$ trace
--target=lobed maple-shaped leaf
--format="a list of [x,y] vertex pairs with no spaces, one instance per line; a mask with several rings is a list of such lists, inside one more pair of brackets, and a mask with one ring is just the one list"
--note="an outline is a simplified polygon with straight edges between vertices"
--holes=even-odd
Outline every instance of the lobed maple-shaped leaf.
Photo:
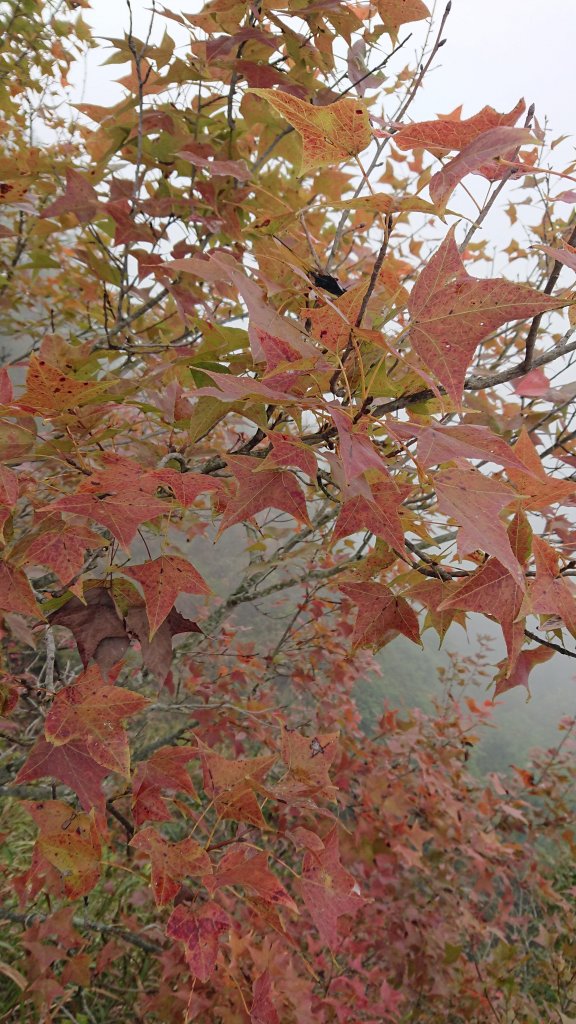
[[104,491],[97,494],[90,491],[84,491],[81,486],[76,493],[61,498],[40,511],[51,511],[58,510],[82,516],[106,527],[127,551],[137,533],[139,526],[169,511],[169,505],[164,501],[152,495],[148,491],[135,486],[122,486],[119,481],[114,492]]
[[529,598],[531,609],[534,613],[558,616],[566,626],[572,635],[576,637],[576,595],[568,580],[560,575],[557,553],[549,544],[538,537],[533,538],[533,549],[536,565],[536,576],[529,588]]
[[195,594],[210,594],[210,588],[195,568],[183,558],[175,556],[160,556],[141,565],[130,566],[123,569],[124,574],[138,581],[143,588],[149,624],[149,638],[151,639],[168,615],[180,593]]
[[123,725],[125,719],[143,710],[150,702],[147,698],[126,689],[105,684],[97,667],[92,665],[73,685],[64,688],[57,693],[45,720],[45,733],[47,740],[58,746],[77,740],[83,741],[89,754],[99,764],[128,777],[130,769],[130,754],[128,737]]
[[49,777],[57,780],[75,791],[83,807],[87,810],[94,808],[99,818],[105,820],[105,797],[102,791],[102,783],[109,773],[109,769],[100,764],[91,756],[86,743],[81,740],[74,740],[59,746],[47,741],[43,736],[39,736],[15,779],[16,783],[26,783],[40,778]]
[[507,467],[524,468],[522,461],[516,451],[501,438],[486,427],[471,425],[464,423],[452,426],[439,424],[433,421],[424,425],[410,422],[387,421],[387,428],[393,437],[405,441],[415,437],[417,441],[417,460],[426,468],[459,458],[486,460]]
[[411,321],[410,333],[412,348],[436,376],[456,405],[461,402],[466,373],[478,344],[488,335],[511,320],[523,320],[567,304],[565,298],[555,298],[526,285],[514,283],[503,278],[487,279],[474,278],[467,274],[454,241],[454,229],[451,229],[439,248],[421,272],[410,295],[409,306]]
[[368,646],[379,649],[400,633],[417,644],[421,644],[418,617],[404,597],[395,595],[387,586],[370,581],[359,583],[342,584],[339,589],[359,608],[354,626],[353,639],[354,646]]
[[415,123],[402,128],[394,136],[394,145],[401,149],[423,148],[432,153],[441,154],[448,150],[461,150],[472,143],[478,136],[491,129],[502,126],[513,126],[527,108],[522,98],[510,112],[501,114],[489,106],[484,107],[480,112],[467,119],[462,120],[453,116],[442,117],[435,120]]
[[267,435],[271,445],[271,450],[268,454],[263,464],[267,469],[271,466],[280,467],[296,467],[314,480],[317,476],[317,463],[315,453],[297,438],[291,435],[272,431]]
[[542,645],[521,652],[512,671],[507,674],[506,663],[501,664],[500,669],[495,681],[494,698],[517,686],[524,686],[530,695],[529,680],[530,674],[534,668],[550,659],[555,653],[552,648]]
[[576,482],[552,477],[545,469],[527,430],[523,428],[514,447],[514,452],[520,463],[520,468],[512,467],[508,469],[507,474],[520,496],[517,501],[520,508],[536,511],[557,503],[561,503],[570,498],[576,493]]
[[57,367],[50,365],[47,361],[32,354],[29,360],[25,392],[18,401],[22,407],[40,412],[44,416],[49,417],[53,414],[57,414],[101,400],[110,385],[106,382],[90,381],[81,381],[66,375]]
[[334,733],[306,736],[297,731],[285,727],[282,732],[282,742],[281,746],[282,758],[287,767],[286,774],[275,787],[275,793],[282,798],[291,798],[304,794],[316,797],[326,797],[333,799],[337,790],[330,778],[329,770],[338,752],[338,734]]
[[363,530],[367,530],[384,540],[398,552],[404,552],[404,531],[399,514],[399,510],[405,499],[412,490],[410,486],[398,485],[390,478],[383,478],[370,486],[366,481],[356,482],[348,487],[342,488],[341,493],[343,500],[334,528],[332,536],[333,543],[342,538]]
[[217,536],[232,525],[250,519],[259,512],[273,508],[283,511],[309,526],[305,496],[294,474],[284,469],[274,469],[258,468],[254,459],[247,456],[232,456],[227,463],[237,481],[236,493],[228,500]]
[[478,549],[494,556],[508,569],[520,587],[524,588],[524,575],[513,552],[505,525],[500,517],[501,511],[514,502],[514,494],[509,486],[474,469],[459,467],[442,471],[434,478],[439,510],[454,519],[459,525],[457,545],[461,558]]
[[58,870],[62,878],[65,894],[73,900],[90,893],[100,877],[101,848],[94,813],[78,812],[68,804],[57,800],[24,803],[39,829],[36,847],[43,857]]
[[356,890],[354,877],[341,865],[337,830],[335,826],[325,838],[323,852],[307,851],[304,856],[302,876],[299,885],[303,900],[321,937],[334,952],[338,946],[338,920],[342,915],[355,914],[366,902]]
[[276,761],[275,755],[229,760],[202,745],[200,749],[204,781],[204,788],[207,794],[211,798],[220,817],[236,821],[242,821],[261,827],[266,825],[256,794],[264,780]]
[[38,619],[44,618],[40,608],[37,603],[27,577],[23,571],[0,559],[0,611],[23,614]]
[[272,999],[272,985],[269,971],[266,970],[254,980],[252,991],[252,1002],[250,1010],[250,1018],[251,1024],[280,1024],[280,1020]]
[[97,192],[84,175],[67,166],[66,171],[66,189],[63,195],[42,210],[41,217],[55,217],[67,213],[74,213],[79,223],[84,224],[94,220],[102,208]]
[[265,902],[278,907],[284,907],[296,913],[298,912],[296,904],[274,874],[269,870],[267,854],[260,852],[254,853],[243,848],[232,848],[221,860],[214,874],[214,880],[211,884],[217,887],[239,885],[246,888]]
[[204,877],[212,873],[212,863],[206,850],[197,842],[189,837],[175,843],[168,842],[152,827],[147,827],[135,835],[129,844],[150,858],[152,885],[156,906],[162,906],[172,901],[180,890],[183,880],[188,877]]
[[59,522],[43,527],[25,548],[26,562],[31,565],[39,564],[50,568],[64,585],[83,572],[86,551],[108,546],[108,542],[103,537],[83,526]]
[[176,906],[167,923],[166,934],[184,944],[186,961],[193,975],[204,983],[208,981],[214,972],[216,964],[220,937],[229,930],[230,922],[227,914],[214,902],[207,902],[197,909],[182,905]]
[[498,157],[504,157],[509,161],[513,158],[517,148],[523,144],[535,141],[529,129],[501,126],[487,130],[463,148],[460,153],[431,178],[429,183],[430,195],[438,210],[444,213],[448,199],[462,178],[469,173],[484,173],[488,162]]
[[457,586],[455,581],[429,578],[419,580],[417,584],[410,587],[409,594],[411,599],[419,601],[426,608],[427,615],[423,630],[430,626],[435,629],[442,645],[449,627],[455,622],[465,627],[465,616],[458,606],[450,607],[448,603],[453,596]]
[[360,100],[345,98],[326,106],[315,106],[288,93],[270,89],[252,89],[253,93],[262,97],[296,129],[302,140],[302,156],[299,177],[314,169],[340,163],[360,153],[371,144],[372,133],[367,109]]
[[132,781],[132,804],[135,823],[140,826],[146,820],[161,821],[170,820],[170,813],[162,793],[183,792],[195,797],[195,789],[186,767],[190,760],[198,756],[197,748],[191,746],[179,747],[164,746],[155,751],[147,761],[139,763],[135,769]]

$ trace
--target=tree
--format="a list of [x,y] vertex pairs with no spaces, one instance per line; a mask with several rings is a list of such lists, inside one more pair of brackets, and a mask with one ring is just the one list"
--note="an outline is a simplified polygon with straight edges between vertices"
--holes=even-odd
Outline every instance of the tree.
[[[575,351],[572,292],[558,282],[562,268],[576,269],[576,232],[570,212],[574,169],[547,169],[544,131],[523,100],[502,114],[488,106],[464,119],[460,109],[429,122],[414,121],[418,98],[445,38],[449,4],[417,69],[402,67],[407,24],[430,18],[424,3],[383,0],[361,7],[332,0],[268,8],[216,0],[191,16],[153,8],[152,22],[167,29],[159,42],[128,32],[114,41],[110,62],[129,65],[115,108],[68,103],[67,74],[92,40],[82,13],[87,1],[10,0],[1,4],[0,99],[3,121],[0,329],[6,340],[30,338],[30,351],[7,358],[0,374],[0,471],[3,781],[7,828],[23,839],[6,843],[4,919],[16,926],[22,957],[1,967],[23,1019],[208,1019],[217,1021],[540,1020],[542,1013],[572,1014],[571,950],[555,934],[573,927],[568,880],[555,889],[538,837],[571,851],[570,813],[561,802],[566,761],[552,756],[537,776],[479,784],[465,769],[470,730],[489,713],[477,705],[404,720],[387,710],[376,738],[364,737],[351,690],[377,650],[399,634],[419,645],[422,628],[434,628],[442,641],[451,623],[477,612],[501,624],[508,657],[496,673],[495,692],[526,684],[532,667],[557,652],[570,658],[576,629],[572,520],[563,510],[574,502],[573,388],[546,375],[566,372]],[[522,214],[524,198],[538,196],[541,220],[507,245],[508,273],[492,276],[489,212],[506,198],[511,224]],[[172,22],[190,36],[185,50],[170,39]]]

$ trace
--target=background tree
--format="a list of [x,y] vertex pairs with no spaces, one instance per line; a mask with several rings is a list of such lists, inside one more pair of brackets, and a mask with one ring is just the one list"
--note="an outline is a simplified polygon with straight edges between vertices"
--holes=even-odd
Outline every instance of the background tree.
[[[576,270],[573,168],[547,170],[544,132],[527,104],[413,123],[412,105],[445,41],[448,4],[416,69],[402,67],[407,23],[430,18],[423,3],[289,3],[272,10],[216,0],[193,15],[153,7],[148,38],[136,38],[131,21],[108,60],[130,66],[115,108],[68,103],[67,74],[74,59],[93,43],[77,0],[56,4],[13,0],[2,5],[0,98],[3,120],[0,325],[8,344],[30,338],[26,359],[9,353],[0,375],[2,692],[5,908],[21,944],[0,966],[8,985],[4,1014],[25,1020],[208,1019],[219,1021],[532,1021],[573,1017],[572,905],[569,722],[559,748],[517,779],[474,781],[466,767],[469,748],[489,709],[470,700],[463,713],[450,696],[433,716],[385,714],[374,736],[364,734],[352,690],[378,649],[400,634],[418,646],[424,627],[443,637],[451,623],[477,612],[500,624],[508,655],[495,678],[495,693],[527,683],[531,669],[557,652],[572,658],[576,624],[572,523],[574,443],[572,293],[559,282],[561,269]],[[503,196],[513,222],[528,195],[541,219],[508,245],[506,274],[494,277],[485,226]],[[190,34],[185,53],[169,37],[172,21]],[[481,671],[478,658],[454,672]]]

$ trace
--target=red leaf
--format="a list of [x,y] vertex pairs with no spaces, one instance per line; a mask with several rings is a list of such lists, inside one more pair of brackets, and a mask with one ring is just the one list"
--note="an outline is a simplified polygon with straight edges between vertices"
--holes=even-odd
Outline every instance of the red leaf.
[[156,905],[161,906],[172,901],[180,890],[183,880],[188,877],[203,877],[212,873],[212,864],[209,856],[203,847],[192,838],[187,838],[175,843],[168,842],[153,827],[147,827],[139,832],[131,841],[130,845],[148,856],[151,862],[152,884]]
[[447,150],[461,150],[480,135],[490,129],[504,125],[513,126],[526,108],[525,103],[522,98],[513,110],[506,114],[500,114],[489,106],[484,107],[479,113],[465,120],[456,119],[452,117],[444,117],[440,119],[412,124],[402,129],[394,135],[394,145],[402,149],[423,148],[433,153],[441,154]]
[[105,817],[105,799],[101,785],[110,771],[97,762],[91,755],[85,742],[77,740],[58,746],[48,742],[40,735],[15,779],[15,783],[23,783],[46,777],[54,778],[75,791],[79,798],[83,807],[87,810],[94,807],[100,819]]
[[127,551],[136,534],[139,526],[169,511],[169,504],[153,496],[146,490],[129,486],[120,488],[113,493],[104,491],[99,494],[87,493],[81,488],[74,494],[59,499],[40,511],[52,511],[56,509],[82,516],[106,526]]
[[551,385],[542,368],[536,368],[531,370],[526,374],[517,379],[513,384],[514,391],[521,397],[545,397],[550,391]]
[[532,609],[535,613],[557,615],[565,624],[572,635],[576,637],[576,596],[568,580],[559,575],[558,558],[553,548],[539,537],[534,537],[533,546],[536,564],[536,577],[529,590],[530,601]]
[[339,438],[339,451],[346,479],[348,483],[371,468],[388,477],[388,470],[382,458],[374,446],[363,425],[356,426],[348,415],[335,403],[330,403],[329,408],[332,419],[338,430]]
[[245,887],[266,902],[278,907],[282,906],[297,913],[297,906],[268,866],[268,856],[262,852],[254,854],[243,848],[232,848],[222,859],[219,864],[214,877],[214,884],[219,887],[239,885]]
[[452,228],[440,247],[420,274],[410,295],[409,308],[411,319],[410,337],[414,351],[432,371],[456,403],[460,403],[467,369],[471,362],[477,345],[489,334],[510,320],[526,319],[566,304],[566,299],[554,298],[528,286],[497,278],[490,280],[474,278],[467,274],[454,241],[454,232]]
[[556,503],[562,503],[576,493],[576,482],[556,478],[547,473],[531,439],[526,429],[522,430],[513,450],[521,464],[521,469],[512,468],[508,469],[508,475],[520,496],[516,502],[522,509],[539,510],[544,509]]
[[202,493],[223,491],[223,482],[210,476],[199,473],[180,473],[172,469],[155,470],[152,475],[160,484],[170,488],[174,495],[176,501],[185,508],[193,504]]
[[569,268],[576,273],[576,249],[572,246],[561,249],[544,245],[539,245],[537,248],[546,253],[556,261],[561,263]]
[[276,761],[275,755],[243,759],[229,760],[203,746],[200,751],[202,761],[205,791],[212,799],[220,818],[245,822],[264,828],[265,822],[256,795],[264,779]]
[[383,539],[398,552],[404,552],[404,531],[399,514],[399,509],[406,497],[413,490],[410,486],[396,485],[392,479],[382,479],[370,487],[365,480],[359,486],[353,485],[342,490],[344,500],[334,527],[332,542],[364,529]]
[[61,522],[42,529],[25,550],[27,563],[31,565],[39,564],[50,568],[64,585],[83,572],[86,551],[106,546],[108,542],[101,536],[85,527]]
[[35,598],[27,577],[23,572],[4,561],[0,561],[0,610],[27,615],[39,619],[44,618]]
[[52,624],[66,627],[73,633],[84,668],[94,659],[104,676],[108,675],[113,666],[122,659],[130,644],[130,639],[123,624],[119,618],[113,601],[109,591],[103,587],[89,587],[85,592],[83,602],[74,596],[59,609],[50,615],[49,619]]
[[72,168],[66,168],[66,192],[43,210],[41,217],[55,217],[67,213],[74,213],[79,223],[83,224],[92,221],[102,209],[97,192],[87,180],[85,176],[79,173]]
[[287,773],[275,787],[275,793],[284,798],[292,798],[303,795],[333,799],[337,788],[330,779],[329,770],[339,751],[337,733],[306,736],[297,731],[284,728],[282,732],[282,757],[287,767]]
[[310,526],[304,493],[293,474],[287,470],[258,468],[254,459],[247,456],[234,456],[229,459],[228,465],[238,482],[236,492],[228,501],[218,533],[218,536],[231,525],[248,520],[261,511],[267,510],[272,507],[285,512],[305,524]]
[[546,646],[540,646],[535,648],[527,650],[521,652],[513,671],[509,675],[505,674],[506,662],[502,668],[496,679],[496,684],[494,692],[494,698],[517,686],[524,686],[530,695],[529,680],[529,675],[536,666],[549,660],[555,654],[554,650]]
[[45,721],[45,737],[55,745],[60,746],[74,740],[83,740],[91,757],[100,764],[128,777],[130,769],[130,755],[128,738],[122,723],[127,718],[142,711],[150,702],[147,698],[126,689],[104,684],[97,667],[87,670],[73,685],[64,688],[57,693]]
[[220,936],[229,930],[229,917],[215,902],[207,902],[196,911],[184,905],[176,906],[167,923],[166,931],[167,935],[184,943],[186,960],[193,975],[203,982],[207,982],[213,974],[216,965]]
[[251,1024],[280,1024],[280,1020],[272,1000],[272,989],[270,973],[266,970],[253,982],[252,997],[252,1003],[250,1013],[250,1018]]
[[314,480],[317,473],[317,465],[316,456],[310,448],[291,435],[271,431],[267,435],[273,449],[267,455],[264,465],[268,469],[270,465],[284,467],[290,466],[298,468]]
[[183,792],[195,797],[195,789],[186,767],[189,761],[198,756],[197,748],[189,746],[176,748],[167,746],[156,750],[146,762],[138,764],[134,773],[132,783],[134,820],[138,826],[147,820],[160,821],[169,820],[170,814],[162,793]]
[[149,623],[149,638],[152,638],[172,608],[179,593],[196,594],[209,594],[210,589],[202,577],[193,566],[182,558],[173,556],[161,556],[141,565],[125,567],[124,574],[136,579],[143,588]]
[[494,555],[509,571],[520,587],[524,588],[524,576],[511,547],[506,528],[500,517],[500,512],[514,501],[514,494],[507,485],[484,475],[476,469],[455,468],[443,471],[435,477],[435,483],[439,508],[442,513],[451,517],[459,524],[458,539],[458,551],[461,557],[478,550]]
[[420,645],[420,633],[418,619],[415,612],[403,597],[394,595],[388,587],[371,581],[341,585],[340,590],[359,608],[354,628],[353,641],[355,646],[368,646],[378,649],[386,644],[400,633]]
[[341,865],[339,851],[338,834],[335,826],[324,840],[324,850],[320,853],[310,851],[305,853],[300,888],[304,902],[321,937],[333,951],[338,948],[338,918],[346,914],[355,914],[365,901],[355,890],[355,880]]

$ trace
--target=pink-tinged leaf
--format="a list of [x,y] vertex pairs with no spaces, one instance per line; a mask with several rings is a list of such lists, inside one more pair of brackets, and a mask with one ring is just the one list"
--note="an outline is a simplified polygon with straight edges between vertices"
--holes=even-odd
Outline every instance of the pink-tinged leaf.
[[231,525],[250,519],[260,512],[274,508],[284,512],[309,526],[305,496],[295,476],[289,471],[281,469],[267,469],[263,467],[259,469],[254,459],[247,456],[232,456],[227,463],[237,482],[236,493],[228,500],[219,531],[219,535]]
[[188,877],[204,877],[212,873],[211,859],[205,849],[192,838],[187,838],[175,843],[168,842],[152,827],[146,827],[132,839],[130,845],[150,858],[151,864],[152,889],[157,906],[162,906],[172,901],[180,890],[184,879]]
[[561,201],[571,203],[576,203],[576,191],[572,190],[566,190],[554,197],[554,201]]
[[26,615],[42,620],[44,617],[37,603],[27,577],[22,571],[4,561],[0,561],[0,611],[4,611]]
[[212,397],[224,402],[235,402],[242,401],[247,398],[260,398],[268,402],[294,401],[294,396],[287,391],[271,386],[264,382],[248,376],[239,377],[214,371],[204,371],[215,381],[217,387],[204,386],[196,390],[195,397]]
[[440,154],[448,150],[462,150],[487,130],[502,126],[513,126],[526,109],[525,101],[521,99],[513,110],[506,114],[501,114],[487,105],[478,114],[463,120],[449,116],[430,121],[415,123],[399,130],[394,136],[394,145],[401,149],[423,148],[433,153]]
[[372,468],[387,478],[389,474],[386,466],[363,425],[355,425],[351,417],[345,413],[337,403],[330,403],[328,408],[339,435],[339,451],[346,480],[350,482]]
[[535,368],[516,380],[513,385],[514,391],[521,397],[544,397],[549,394],[551,385],[542,368]]
[[268,856],[262,852],[254,853],[243,848],[233,848],[221,859],[214,876],[214,885],[218,887],[227,886],[241,886],[246,888],[265,902],[278,907],[284,907],[298,914],[297,906],[286,890],[268,867]]
[[205,984],[210,979],[216,966],[220,936],[229,930],[230,922],[227,914],[215,902],[207,902],[196,911],[185,905],[176,906],[167,923],[166,934],[170,937],[182,942],[185,948],[185,957],[192,974]]
[[252,1003],[250,1011],[250,1018],[251,1024],[280,1024],[280,1020],[272,999],[272,986],[269,972],[266,970],[253,982],[252,997]]
[[209,159],[198,154],[191,148],[186,148],[178,152],[178,156],[184,158],[194,166],[203,170],[208,171],[211,177],[222,176],[231,176],[240,181],[245,181],[249,180],[251,173],[244,160],[227,160]]
[[125,776],[130,774],[130,754],[128,737],[123,724],[125,719],[142,711],[150,702],[147,698],[120,687],[106,685],[101,678],[98,668],[94,666],[83,674],[75,683],[59,691],[56,695],[45,720],[45,733],[47,740],[55,745],[60,746],[74,740],[81,740],[92,758],[99,764]]
[[78,812],[68,804],[58,800],[28,802],[24,805],[39,828],[39,834],[36,845],[37,849],[45,859],[57,869],[61,876],[65,893],[71,899],[76,899],[89,893],[98,881],[100,874],[101,847],[94,813]]
[[556,248],[545,245],[540,245],[536,248],[546,253],[556,261],[561,263],[576,273],[576,250],[573,246],[568,246],[564,249]]
[[145,820],[161,821],[170,820],[170,814],[163,793],[184,792],[195,798],[195,789],[186,766],[190,760],[197,758],[199,752],[195,746],[175,747],[165,746],[154,752],[148,760],[137,765],[132,782],[134,820],[139,827]]
[[94,807],[99,818],[105,820],[105,797],[102,791],[102,783],[109,773],[109,769],[102,766],[91,755],[85,742],[77,740],[58,746],[48,742],[41,735],[32,748],[24,764],[16,776],[15,783],[21,784],[49,776],[75,791],[83,807],[88,810]]
[[435,629],[442,643],[450,626],[455,622],[465,627],[465,614],[457,608],[447,608],[444,603],[448,601],[454,594],[456,587],[455,581],[427,578],[410,587],[409,594],[410,598],[421,603],[426,610],[427,614],[422,630],[431,627]]
[[108,546],[108,542],[101,536],[85,527],[59,522],[41,528],[41,532],[34,538],[25,550],[27,563],[31,565],[39,564],[50,568],[64,585],[83,572],[86,551]]
[[553,615],[558,616],[566,626],[572,635],[576,637],[576,595],[569,581],[560,575],[557,554],[551,546],[538,537],[534,537],[533,546],[536,565],[536,577],[529,589],[529,594],[531,609],[535,614]]
[[377,483],[370,486],[363,480],[361,487],[357,487],[358,481],[342,491],[343,502],[334,527],[332,542],[364,529],[383,539],[394,549],[400,553],[404,552],[404,531],[399,512],[401,505],[412,490],[411,486],[396,485],[392,479],[383,478]]
[[345,98],[326,106],[315,106],[288,93],[270,89],[255,89],[251,91],[266,100],[277,112],[295,128],[302,140],[302,159],[298,174],[303,175],[314,169],[340,163],[360,153],[370,145],[372,134],[368,112],[360,100]]
[[43,210],[41,217],[55,217],[68,213],[74,213],[79,223],[84,224],[94,220],[102,209],[97,192],[84,175],[71,168],[66,168],[66,190],[64,194],[53,202]]
[[421,644],[418,617],[404,597],[394,595],[388,587],[371,581],[366,581],[361,583],[342,584],[339,589],[359,608],[354,628],[353,639],[354,646],[369,646],[378,650],[400,633],[415,643]]
[[546,646],[539,647],[527,650],[521,652],[513,670],[509,675],[505,675],[506,663],[503,664],[495,682],[494,698],[517,686],[524,686],[530,695],[529,680],[530,674],[534,668],[550,659],[555,654],[554,650]]
[[409,307],[411,322],[410,336],[413,349],[436,376],[455,403],[460,404],[467,370],[472,360],[477,345],[488,335],[510,320],[528,319],[540,313],[565,306],[567,299],[551,297],[530,287],[498,278],[491,280],[473,278],[465,271],[454,240],[454,233],[452,228],[440,247],[419,276],[410,296]]
[[304,444],[297,438],[291,435],[271,431],[267,435],[272,447],[263,465],[269,469],[270,465],[278,467],[296,467],[313,479],[316,479],[317,469],[316,457],[312,449]]
[[284,728],[282,732],[282,758],[287,767],[287,773],[275,787],[275,793],[283,799],[293,799],[304,795],[311,796],[317,799],[322,797],[330,799],[334,798],[336,789],[329,775],[329,770],[339,752],[338,733],[322,733],[315,735],[305,735],[295,730]]
[[510,487],[473,469],[456,468],[443,471],[435,477],[435,484],[439,510],[456,521],[460,527],[458,534],[458,550],[461,557],[479,550],[495,556],[509,571],[520,587],[524,587],[524,575],[511,547],[506,527],[500,517],[502,510],[514,502],[515,496]]
[[126,567],[123,572],[140,583],[144,592],[149,623],[149,634],[150,640],[168,615],[180,593],[195,594],[210,594],[210,589],[196,569],[184,559],[176,556],[162,556],[141,565]]
[[321,937],[331,950],[336,951],[339,942],[338,929],[338,920],[342,915],[355,914],[366,902],[359,894],[353,877],[343,867],[340,861],[339,846],[337,830],[333,828],[324,840],[324,850],[320,853],[311,851],[304,854],[303,870],[300,887],[303,900]]
[[393,437],[405,441],[415,437],[417,441],[417,459],[426,468],[459,458],[486,460],[502,466],[512,466],[520,469],[524,468],[521,460],[509,444],[486,427],[463,424],[447,426],[433,422],[423,425],[398,421],[387,421],[387,427]]
[[451,160],[437,173],[431,179],[429,185],[431,198],[440,211],[445,211],[447,201],[459,182],[469,173],[482,173],[486,162],[505,156],[510,161],[519,146],[535,141],[528,129],[501,126],[487,130],[462,149],[458,156]]
[[15,472],[6,466],[0,465],[0,506],[4,506],[10,510],[14,508],[19,494],[19,485],[18,478]]
[[105,491],[98,493],[84,492],[81,487],[77,493],[63,497],[40,511],[51,511],[57,510],[83,516],[106,527],[127,551],[137,533],[139,526],[166,513],[170,508],[168,503],[150,494],[148,490],[128,486],[112,493]]

